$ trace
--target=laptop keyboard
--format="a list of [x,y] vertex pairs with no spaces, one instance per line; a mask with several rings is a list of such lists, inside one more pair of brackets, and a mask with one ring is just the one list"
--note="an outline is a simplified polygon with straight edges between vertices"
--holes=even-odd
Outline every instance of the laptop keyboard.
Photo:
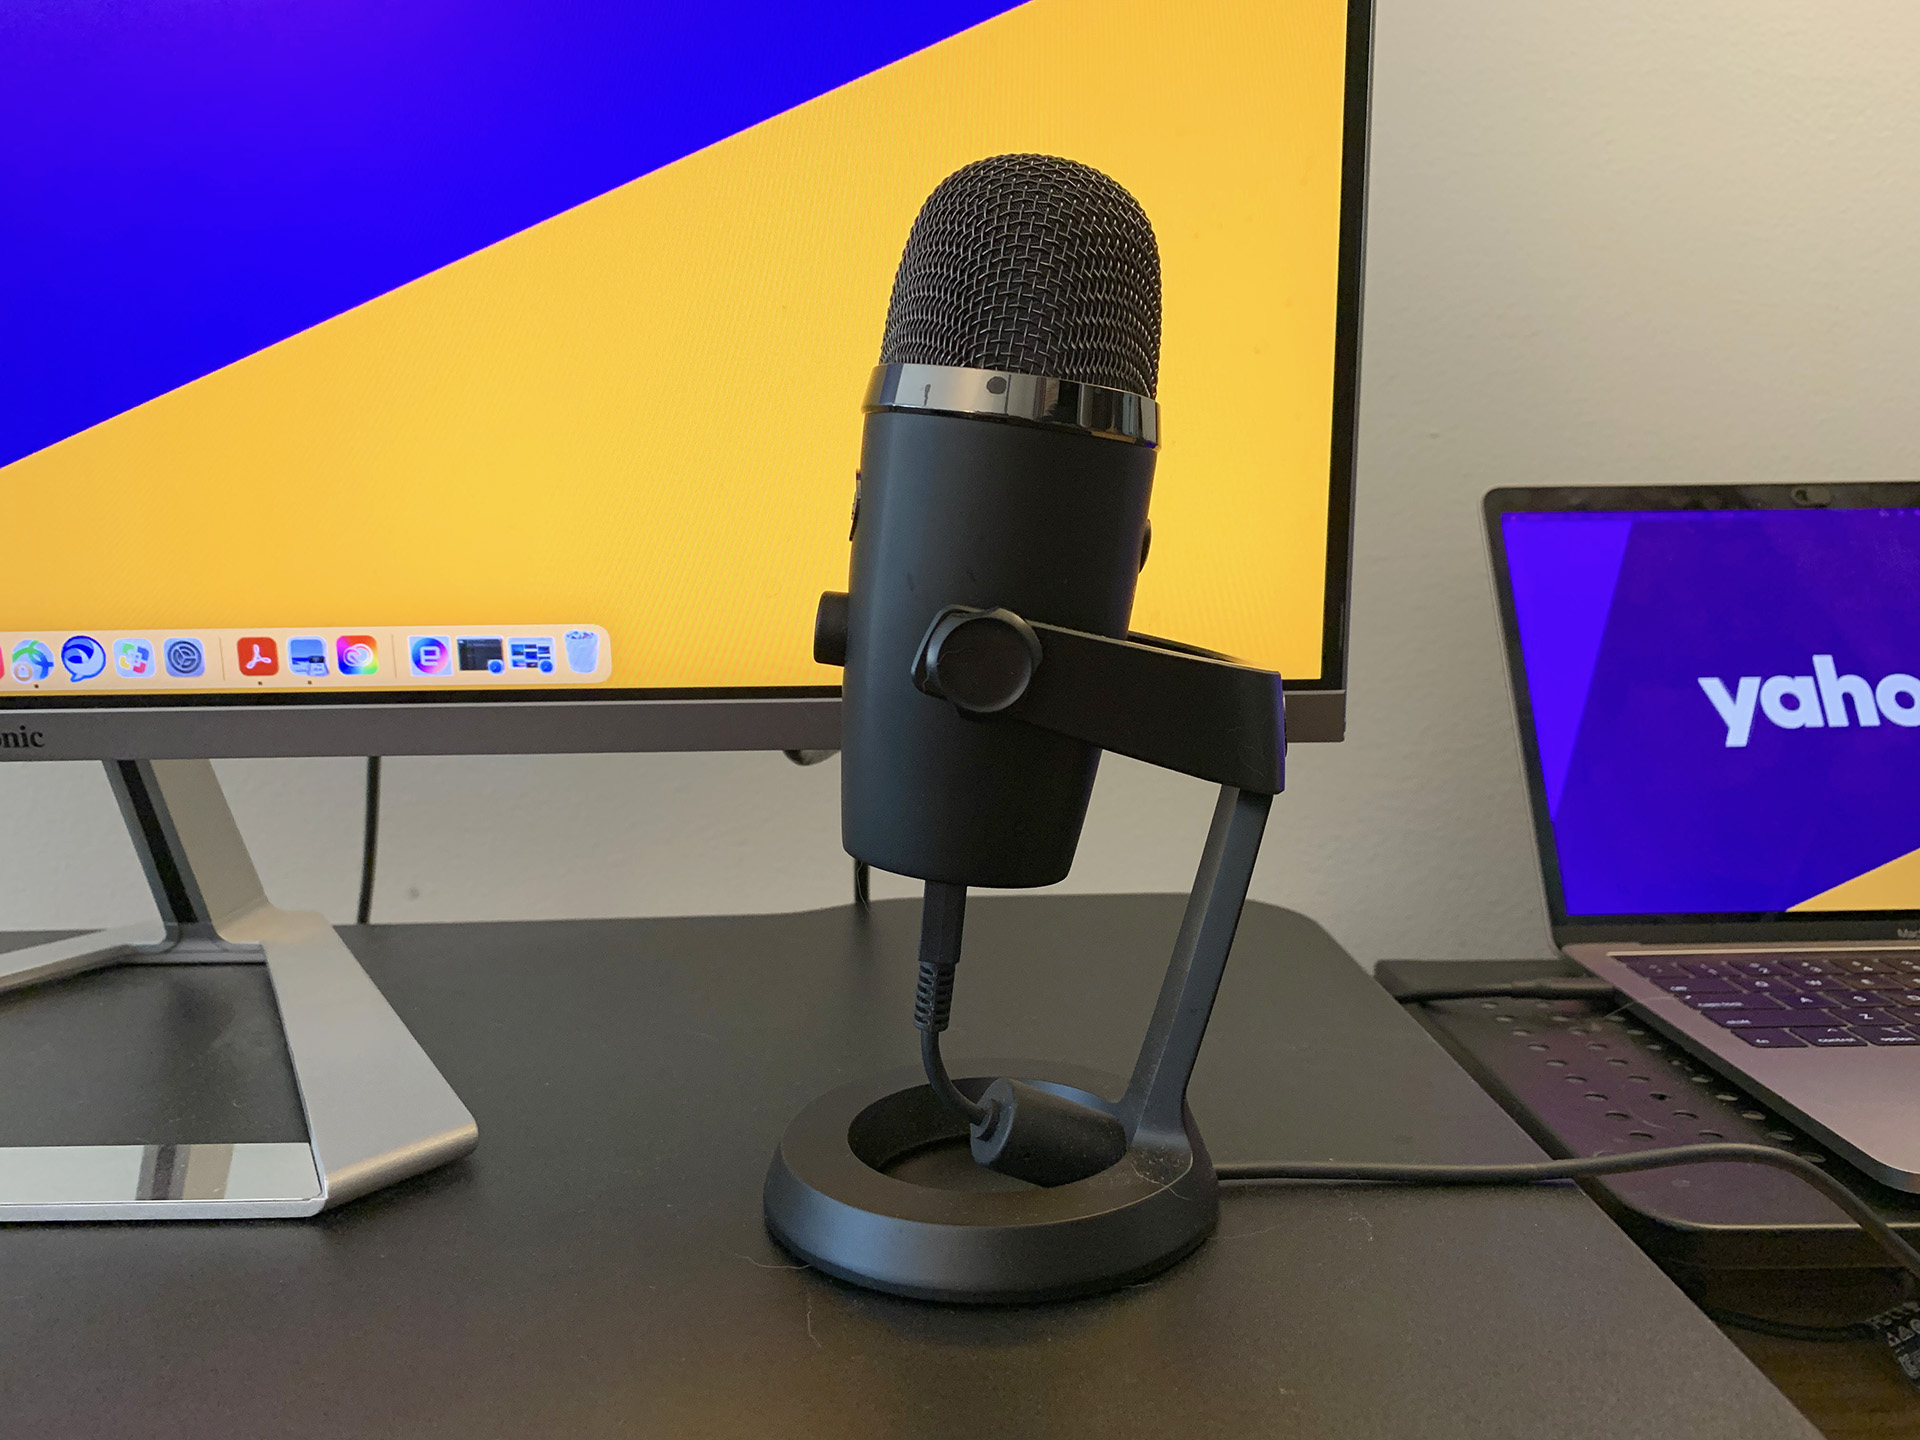
[[1611,957],[1756,1048],[1837,1048],[1871,1046],[1920,1046],[1920,954],[1804,953],[1771,952],[1748,954],[1717,952],[1711,955],[1615,956]]

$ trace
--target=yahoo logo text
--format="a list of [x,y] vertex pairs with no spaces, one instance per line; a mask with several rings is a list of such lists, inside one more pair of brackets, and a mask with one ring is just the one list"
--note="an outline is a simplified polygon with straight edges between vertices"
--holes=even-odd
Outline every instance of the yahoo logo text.
[[1726,747],[1739,748],[1748,745],[1757,707],[1774,726],[1784,729],[1845,728],[1854,723],[1875,728],[1884,720],[1900,727],[1920,727],[1920,678],[1901,672],[1890,673],[1871,686],[1860,674],[1838,675],[1832,655],[1814,655],[1811,663],[1812,675],[1743,676],[1732,692],[1719,677],[1699,677],[1698,683],[1726,727]]

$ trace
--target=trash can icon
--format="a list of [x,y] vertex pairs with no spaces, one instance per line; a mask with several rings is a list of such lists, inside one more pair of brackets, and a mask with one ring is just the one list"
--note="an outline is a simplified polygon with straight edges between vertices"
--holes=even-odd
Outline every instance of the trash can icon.
[[577,629],[565,632],[564,639],[569,670],[575,674],[591,674],[596,670],[598,661],[599,634],[591,630]]

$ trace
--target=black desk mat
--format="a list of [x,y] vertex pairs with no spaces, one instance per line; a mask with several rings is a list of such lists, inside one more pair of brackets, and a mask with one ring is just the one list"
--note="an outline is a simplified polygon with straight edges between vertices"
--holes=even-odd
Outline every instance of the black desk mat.
[[[1779,1146],[1821,1164],[1903,1231],[1920,1239],[1920,1197],[1884,1187],[1616,1003],[1575,1000],[1469,999],[1418,1004],[1406,1007],[1546,1150],[1562,1155],[1592,1155],[1721,1140]],[[1589,1191],[1641,1245],[1662,1262],[1708,1269],[1884,1267],[1885,1255],[1832,1203],[1792,1175],[1751,1165],[1709,1164],[1591,1181]],[[1375,975],[1391,993],[1436,986],[1498,983],[1582,972],[1565,961],[1384,961]]]

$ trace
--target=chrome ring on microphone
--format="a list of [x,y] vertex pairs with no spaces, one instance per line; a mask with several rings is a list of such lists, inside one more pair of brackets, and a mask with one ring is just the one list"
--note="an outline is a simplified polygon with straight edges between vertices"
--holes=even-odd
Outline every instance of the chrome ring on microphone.
[[865,413],[882,410],[925,411],[1003,418],[1074,430],[1100,437],[1153,447],[1159,439],[1158,408],[1153,398],[1080,382],[995,370],[936,365],[895,363],[879,365],[873,372],[863,406]]

